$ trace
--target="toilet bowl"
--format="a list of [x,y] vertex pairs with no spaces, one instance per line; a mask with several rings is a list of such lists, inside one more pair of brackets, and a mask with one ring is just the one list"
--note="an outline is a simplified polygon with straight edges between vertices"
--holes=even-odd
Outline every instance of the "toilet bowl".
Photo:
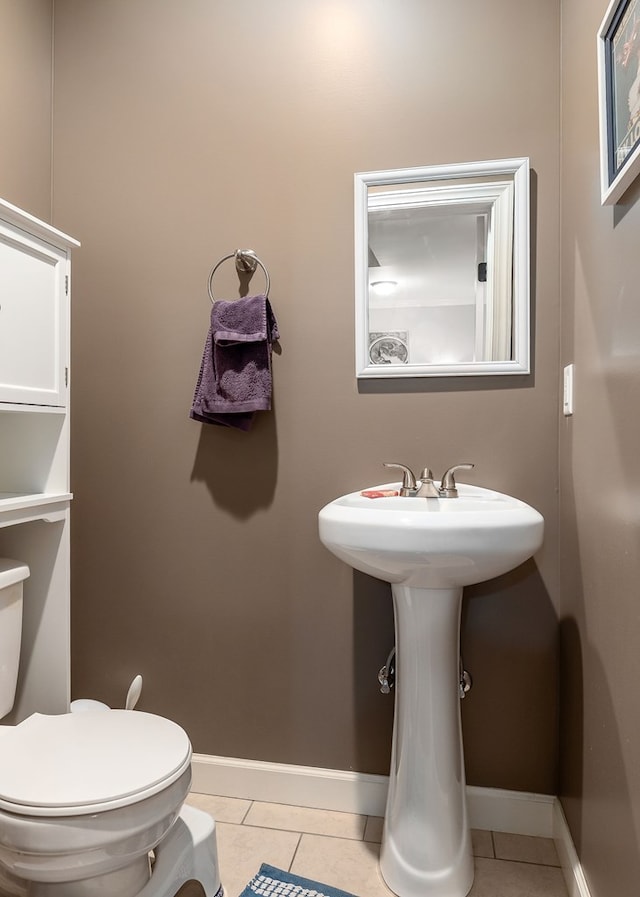
[[[184,884],[194,883],[206,897],[220,897],[222,891],[219,879],[214,821],[208,815],[182,804],[190,788],[192,748],[187,735],[179,725],[155,715],[127,709],[51,715],[35,713],[15,726],[0,726],[0,897],[175,897]],[[0,558],[0,717],[8,713],[14,702],[18,672],[24,580],[30,575],[27,564]]]
[[[0,861],[7,882],[0,881],[0,895],[10,881],[29,882],[28,897],[84,897],[90,895],[136,897],[152,880],[150,852],[160,844],[177,820],[191,781],[191,746],[185,732],[177,725],[161,717],[135,711],[116,710],[51,716],[36,713],[15,727],[0,727]],[[164,888],[157,895],[172,894]]]

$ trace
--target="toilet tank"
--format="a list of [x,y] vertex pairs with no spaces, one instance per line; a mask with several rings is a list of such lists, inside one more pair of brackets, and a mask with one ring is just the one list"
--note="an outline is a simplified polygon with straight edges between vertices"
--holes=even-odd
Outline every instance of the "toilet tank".
[[15,560],[0,558],[0,718],[4,717],[12,709],[15,698],[19,665],[22,625],[23,582],[29,575],[29,569],[26,564]]

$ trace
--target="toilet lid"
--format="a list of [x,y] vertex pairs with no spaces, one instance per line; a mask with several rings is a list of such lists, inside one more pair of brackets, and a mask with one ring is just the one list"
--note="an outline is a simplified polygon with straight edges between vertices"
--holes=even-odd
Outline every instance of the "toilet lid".
[[40,816],[78,815],[95,811],[99,812],[137,802],[166,788],[190,768],[191,746],[187,735],[180,726],[161,717],[138,711],[112,710],[65,714],[54,716],[35,714],[17,726],[2,728],[0,739],[0,807],[20,814]]

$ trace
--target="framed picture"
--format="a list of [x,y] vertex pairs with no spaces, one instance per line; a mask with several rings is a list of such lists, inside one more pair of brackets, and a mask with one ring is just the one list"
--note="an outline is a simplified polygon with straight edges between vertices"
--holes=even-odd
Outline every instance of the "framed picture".
[[598,33],[598,71],[599,93],[601,201],[603,205],[616,203],[640,172],[640,0],[611,0]]

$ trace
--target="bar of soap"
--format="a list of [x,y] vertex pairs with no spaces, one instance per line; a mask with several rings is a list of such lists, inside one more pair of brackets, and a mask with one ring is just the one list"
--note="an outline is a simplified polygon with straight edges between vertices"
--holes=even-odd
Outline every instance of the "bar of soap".
[[398,496],[399,494],[398,490],[365,490],[360,493],[363,497],[371,498],[372,499],[384,497],[391,497]]

